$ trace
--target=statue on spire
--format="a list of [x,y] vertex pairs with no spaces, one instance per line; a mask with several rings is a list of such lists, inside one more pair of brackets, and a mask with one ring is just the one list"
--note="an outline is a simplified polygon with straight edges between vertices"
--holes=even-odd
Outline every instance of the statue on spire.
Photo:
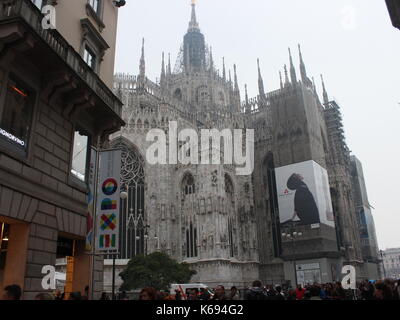
[[200,30],[199,25],[197,21],[196,14],[196,0],[192,0],[191,2],[192,10],[191,16],[191,20],[189,24],[189,31],[198,31]]

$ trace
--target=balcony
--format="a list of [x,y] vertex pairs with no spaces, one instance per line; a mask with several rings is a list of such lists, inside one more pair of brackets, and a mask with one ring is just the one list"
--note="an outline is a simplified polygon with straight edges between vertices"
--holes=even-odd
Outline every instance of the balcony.
[[[87,64],[75,50],[62,36],[57,30],[45,29],[42,26],[43,15],[30,0],[0,0],[0,50],[2,54],[10,48],[17,51],[47,76],[44,80],[46,82],[44,91],[48,93],[48,98],[56,96],[62,99],[68,94],[68,106],[65,111],[69,116],[77,111],[82,111],[81,105],[85,111],[95,121],[94,126],[109,126],[105,129],[110,132],[117,131],[124,123],[121,118],[122,110],[122,103]],[[55,92],[61,88],[62,94]]]

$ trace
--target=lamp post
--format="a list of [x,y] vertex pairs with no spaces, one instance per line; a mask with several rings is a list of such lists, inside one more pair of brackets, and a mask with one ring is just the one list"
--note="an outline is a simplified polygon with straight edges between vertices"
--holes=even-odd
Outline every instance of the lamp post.
[[384,262],[383,255],[384,257],[385,253],[383,250],[378,251],[380,252],[382,266],[383,272],[383,276],[385,280],[386,278],[386,272]]
[[288,230],[288,231],[281,234],[282,235],[282,239],[286,239],[291,241],[292,245],[293,261],[293,265],[295,281],[295,288],[297,285],[297,281],[298,281],[297,277],[296,260],[296,255],[295,251],[296,239],[297,239],[303,235],[302,232],[296,232],[293,226]]
[[[116,254],[113,254],[112,257],[113,262],[112,263],[112,300],[116,300],[115,291],[115,271],[116,267],[115,263],[116,261]],[[126,200],[128,197],[128,193],[124,191],[123,190],[120,194],[120,199],[122,200]]]

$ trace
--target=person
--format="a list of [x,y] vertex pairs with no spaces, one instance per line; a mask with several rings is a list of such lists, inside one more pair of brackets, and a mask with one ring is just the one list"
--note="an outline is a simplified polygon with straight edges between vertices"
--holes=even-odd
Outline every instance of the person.
[[203,300],[205,301],[210,300],[211,296],[209,291],[205,288],[200,288],[200,291],[199,300]]
[[346,300],[346,293],[342,286],[341,282],[336,282],[334,292],[334,296],[333,296],[335,300]]
[[266,300],[267,298],[263,289],[261,281],[257,280],[256,280],[252,283],[252,287],[248,289],[245,296],[245,300]]
[[12,284],[14,285],[9,285],[4,288],[4,292],[2,298],[2,300],[19,300],[21,299],[22,291],[20,286],[16,284]]
[[214,293],[214,295],[212,299],[210,300],[227,300],[225,293],[225,287],[223,285],[219,285],[215,288]]
[[189,289],[188,300],[198,300],[198,294],[196,290],[197,289],[191,289],[190,291]]
[[287,299],[288,301],[292,301],[296,300],[296,293],[294,289],[293,291],[292,287],[288,292],[288,296]]
[[291,220],[293,221],[296,216],[300,219],[299,225],[310,225],[320,223],[320,219],[319,212],[316,202],[313,195],[304,181],[303,182],[304,178],[299,174],[295,173],[290,176],[287,182],[287,186],[289,190],[295,191],[294,202],[294,211],[295,211]]
[[395,299],[400,300],[400,278],[397,282],[397,285],[395,289]]
[[276,296],[277,294],[272,285],[269,285],[265,288],[267,289],[263,292],[266,294],[267,298],[267,300],[276,300]]
[[57,300],[63,300],[62,296],[61,291],[57,289],[54,294],[54,299]]
[[118,299],[119,300],[129,300],[129,298],[126,293],[126,291],[123,291],[119,294]]
[[100,299],[101,300],[110,300],[110,299],[106,292],[102,292]]
[[79,292],[74,292],[70,293],[68,301],[69,300],[73,300],[78,301],[82,300],[82,297],[81,292],[77,291]]
[[325,285],[323,285],[320,290],[320,291],[319,295],[321,300],[326,300],[328,299],[327,292],[327,286]]
[[230,290],[230,297],[229,295],[230,300],[240,300],[240,295],[238,290],[237,287],[233,286],[232,286]]
[[175,300],[182,300],[182,296],[180,290],[176,289],[175,290]]
[[380,282],[376,283],[375,285],[374,300],[385,300],[384,298],[384,294],[386,287],[384,283]]
[[142,289],[139,296],[139,300],[155,300],[156,298],[156,290],[154,288],[150,287],[147,287]]
[[89,300],[89,286],[86,286],[84,290],[84,296],[82,296],[82,300]]
[[281,286],[276,286],[275,291],[276,289],[276,293],[275,300],[286,300],[285,295],[282,291],[282,290]]
[[306,290],[303,288],[301,284],[299,284],[296,289],[295,292],[296,296],[296,300],[303,300],[305,295]]
[[35,296],[35,300],[55,300],[54,296],[52,294],[45,292],[44,293],[40,293]]

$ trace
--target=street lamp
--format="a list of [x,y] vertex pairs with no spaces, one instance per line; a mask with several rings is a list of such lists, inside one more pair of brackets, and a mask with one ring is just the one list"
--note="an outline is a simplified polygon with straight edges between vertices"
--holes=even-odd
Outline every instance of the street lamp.
[[380,252],[382,266],[384,279],[386,279],[386,272],[384,262],[383,255],[384,257],[385,253],[383,250],[378,251]]
[[[115,273],[116,265],[115,267],[116,258],[116,254],[113,254],[112,258],[113,262],[112,267],[112,300],[115,300]],[[122,200],[126,200],[128,197],[128,193],[124,191],[120,192],[120,199]]]
[[295,286],[297,286],[297,272],[296,265],[295,246],[296,242],[294,241],[300,237],[302,237],[303,233],[301,232],[294,231],[294,227],[292,226],[287,232],[283,232],[282,234],[282,238],[285,239],[290,240],[292,243],[293,263],[294,272],[295,282]]

